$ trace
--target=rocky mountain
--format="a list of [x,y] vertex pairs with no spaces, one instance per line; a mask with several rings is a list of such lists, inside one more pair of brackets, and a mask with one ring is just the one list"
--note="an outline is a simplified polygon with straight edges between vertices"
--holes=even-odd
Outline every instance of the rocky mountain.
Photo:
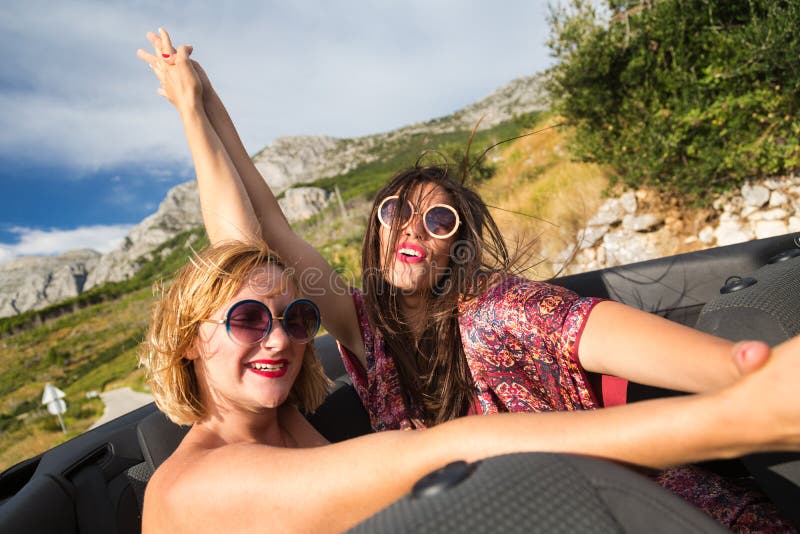
[[712,210],[679,211],[674,207],[658,202],[654,193],[645,190],[629,191],[620,196],[607,199],[576,238],[575,242],[562,252],[559,259],[568,262],[565,273],[570,274],[620,265],[716,246],[722,246],[800,231],[800,176],[792,175],[753,181],[714,200]]
[[62,300],[79,295],[86,287],[86,282],[89,275],[97,265],[101,256],[98,252],[91,250],[75,250],[56,257],[24,257],[15,259],[0,265],[0,316],[12,316],[31,309],[38,309]]
[[546,110],[550,105],[544,87],[545,73],[516,79],[482,99],[448,116],[409,125],[389,132],[348,139],[339,139],[321,136],[285,137],[280,138],[253,157],[254,164],[267,179],[274,191],[279,194],[294,184],[345,173],[364,163],[369,163],[382,156],[376,148],[418,133],[441,133],[462,130],[470,130],[481,120],[480,129],[490,128],[521,114]]
[[323,189],[314,187],[295,187],[286,190],[284,196],[278,200],[280,206],[290,223],[306,219],[314,215],[323,209],[328,204],[331,195]]
[[[408,136],[424,132],[436,133],[471,129],[482,117],[481,128],[489,128],[520,114],[548,109],[549,105],[544,89],[543,74],[516,79],[484,98],[448,116],[414,124],[389,132],[348,139],[319,136],[281,137],[253,157],[253,161],[277,195],[283,194],[279,201],[289,221],[302,220],[315,214],[331,200],[325,190],[309,187],[291,188],[296,184],[344,173],[382,156],[379,148]],[[94,251],[75,251],[56,257],[19,258],[0,266],[0,317],[18,314],[28,310],[39,309],[107,282],[120,281],[130,278],[157,247],[180,232],[202,225],[196,184],[192,180],[170,190],[158,210],[135,227],[116,250],[101,256]]]
[[118,248],[102,256],[88,275],[84,289],[89,289],[107,282],[122,281],[132,276],[138,268],[142,259],[147,259],[148,254],[170,238],[182,232],[202,225],[202,217],[200,211],[198,191],[195,182],[187,182],[171,189],[155,213],[146,218],[130,232]]

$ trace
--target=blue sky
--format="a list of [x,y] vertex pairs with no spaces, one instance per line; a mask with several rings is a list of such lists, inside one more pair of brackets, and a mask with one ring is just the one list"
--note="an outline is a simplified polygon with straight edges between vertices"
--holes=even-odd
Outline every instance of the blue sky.
[[552,63],[544,43],[547,37],[547,0],[390,0],[381,2],[318,0],[213,2],[120,2],[5,0],[0,5],[0,47],[5,53],[0,69],[0,262],[22,255],[60,253],[77,247],[108,251],[137,223],[155,210],[169,188],[194,177],[177,113],[156,93],[157,81],[135,55],[136,48],[146,47],[145,32],[162,26],[170,30],[176,43],[191,43],[236,122],[248,151],[255,153],[281,135],[326,135],[349,137],[391,130],[410,123],[445,115],[486,95],[515,77],[540,72]]

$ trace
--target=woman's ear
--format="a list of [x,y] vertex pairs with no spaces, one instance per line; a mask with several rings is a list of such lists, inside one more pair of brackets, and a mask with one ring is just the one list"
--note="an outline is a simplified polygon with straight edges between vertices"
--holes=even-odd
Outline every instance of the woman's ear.
[[184,358],[188,360],[196,360],[205,354],[209,354],[208,346],[209,342],[213,335],[213,331],[209,332],[201,326],[195,331],[194,339],[189,348],[184,355]]
[[183,356],[185,360],[186,359],[191,361],[197,359],[200,355],[200,351],[198,347],[198,340],[195,341]]

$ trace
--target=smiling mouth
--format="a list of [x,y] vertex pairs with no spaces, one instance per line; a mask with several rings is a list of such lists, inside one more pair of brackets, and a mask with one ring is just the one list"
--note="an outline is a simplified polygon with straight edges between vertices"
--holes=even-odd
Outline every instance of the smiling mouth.
[[256,362],[247,366],[256,370],[269,371],[276,371],[282,369],[286,364],[285,362],[275,363],[262,363]]
[[417,263],[422,261],[426,256],[425,251],[420,247],[407,243],[401,243],[396,249],[396,257],[398,261],[405,263]]
[[400,248],[398,252],[403,255],[411,256],[415,257],[419,257],[423,256],[418,251],[408,248]]
[[276,361],[257,361],[246,364],[246,368],[256,374],[270,378],[277,378],[285,375],[288,370],[288,360],[278,360]]

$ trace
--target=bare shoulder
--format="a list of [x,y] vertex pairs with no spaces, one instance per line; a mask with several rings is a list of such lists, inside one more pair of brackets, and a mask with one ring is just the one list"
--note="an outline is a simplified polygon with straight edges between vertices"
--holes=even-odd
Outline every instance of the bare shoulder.
[[[187,436],[175,452],[156,471],[148,484],[144,499],[143,534],[150,534],[160,532],[199,532],[252,531],[258,524],[260,515],[253,512],[253,496],[285,490],[290,494],[301,495],[307,490],[310,480],[300,474],[307,458],[301,451],[322,449],[317,441],[303,443],[311,449],[288,449],[250,442],[224,443],[219,437],[194,428]],[[308,470],[306,474],[310,476],[313,470]]]
[[192,490],[187,485],[187,481],[192,478],[184,475],[192,473],[196,464],[193,460],[197,452],[194,447],[186,447],[182,444],[155,472],[148,482],[144,500],[144,510],[142,522],[142,532],[147,533],[174,531],[181,523],[180,518],[177,514],[177,509],[183,495]]

